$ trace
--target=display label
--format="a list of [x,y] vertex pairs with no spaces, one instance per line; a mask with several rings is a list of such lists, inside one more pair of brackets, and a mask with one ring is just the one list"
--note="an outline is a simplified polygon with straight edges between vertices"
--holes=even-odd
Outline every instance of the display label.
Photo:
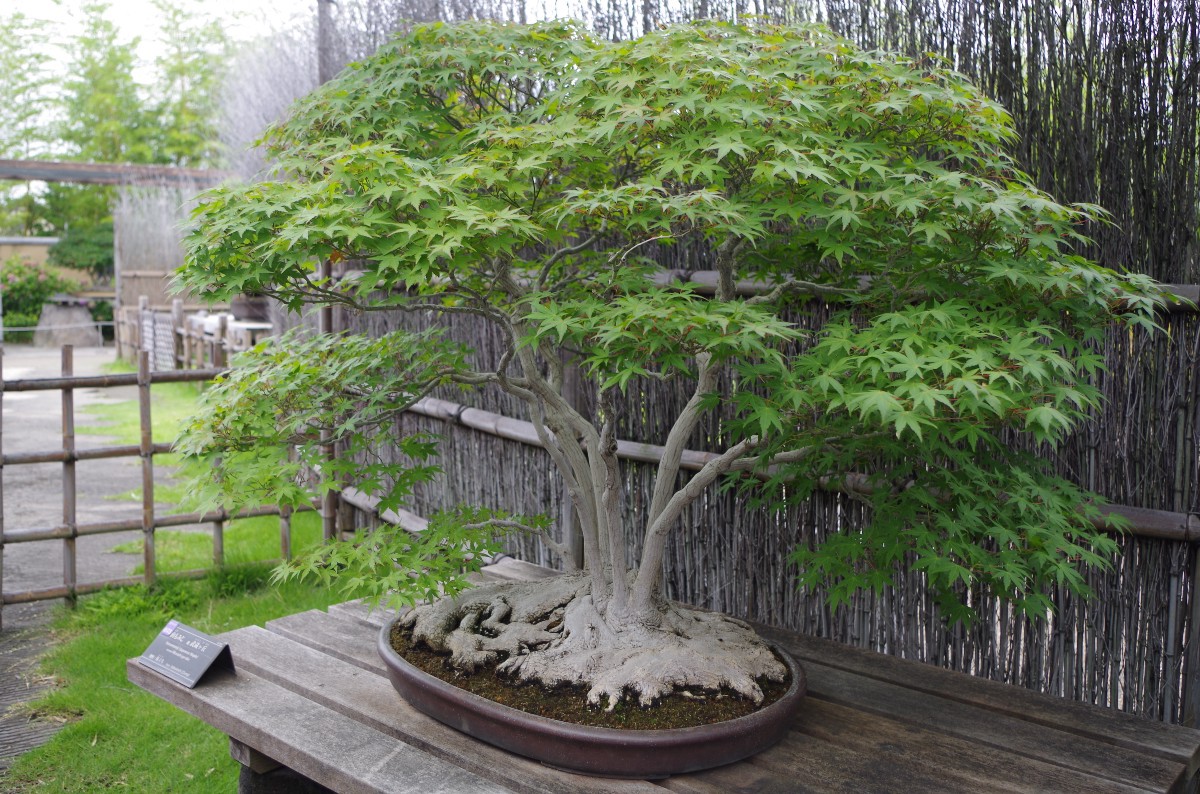
[[218,641],[175,620],[170,620],[139,659],[139,663],[189,688],[194,688],[209,669],[215,665],[233,669],[232,655],[227,644]]

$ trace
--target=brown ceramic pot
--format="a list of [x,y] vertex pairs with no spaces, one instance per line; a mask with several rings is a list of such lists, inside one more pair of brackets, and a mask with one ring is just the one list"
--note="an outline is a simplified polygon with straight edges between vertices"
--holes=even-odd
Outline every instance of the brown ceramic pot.
[[788,732],[794,715],[806,692],[806,676],[800,665],[778,646],[772,646],[791,672],[792,685],[779,700],[751,714],[721,723],[678,729],[652,730],[624,730],[580,725],[542,717],[508,707],[453,686],[411,665],[391,647],[392,622],[380,632],[378,647],[394,687],[412,706],[441,722],[478,739],[551,766],[585,774],[614,777],[653,779],[729,764],[756,754],[778,742]]

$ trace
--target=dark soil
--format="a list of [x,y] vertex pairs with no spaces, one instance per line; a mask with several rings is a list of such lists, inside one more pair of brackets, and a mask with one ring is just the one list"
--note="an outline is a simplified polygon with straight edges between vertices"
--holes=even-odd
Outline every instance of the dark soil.
[[729,690],[718,692],[698,690],[689,693],[691,697],[677,693],[661,699],[649,708],[638,706],[636,696],[624,698],[611,713],[600,707],[589,706],[586,701],[586,687],[562,686],[550,689],[534,684],[509,682],[498,676],[492,667],[482,668],[469,675],[449,667],[449,654],[435,652],[423,646],[411,647],[409,632],[394,626],[391,637],[392,647],[411,664],[432,675],[465,690],[507,706],[540,716],[590,726],[637,730],[682,728],[721,722],[750,714],[776,701],[786,693],[791,683],[790,676],[781,684],[760,678],[757,682],[765,695],[760,706]]

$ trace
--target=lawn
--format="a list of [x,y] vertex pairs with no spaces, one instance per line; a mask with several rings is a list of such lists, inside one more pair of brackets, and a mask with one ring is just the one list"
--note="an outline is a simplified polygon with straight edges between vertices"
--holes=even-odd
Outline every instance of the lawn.
[[[274,516],[231,521],[224,532],[227,567],[195,582],[164,578],[152,591],[140,586],[82,597],[76,610],[58,607],[51,626],[58,642],[43,663],[44,672],[54,677],[61,685],[29,707],[32,713],[67,722],[49,743],[18,758],[0,785],[5,792],[90,792],[112,788],[138,792],[227,792],[236,790],[238,766],[229,756],[227,738],[198,720],[129,684],[125,677],[125,660],[140,655],[170,617],[208,633],[217,633],[345,600],[345,595],[305,584],[268,585],[269,561],[279,556],[279,522]],[[210,532],[166,530],[155,533],[159,571],[182,570],[209,566],[213,557]],[[151,390],[155,440],[172,439],[194,406],[200,390],[192,384],[162,384]],[[136,443],[140,433],[137,403],[132,402],[91,407],[81,428],[117,438],[117,443]],[[293,518],[293,548],[297,550],[320,540],[319,519],[312,513]],[[159,502],[177,502],[182,488],[173,483],[155,484]],[[156,462],[181,465],[173,456],[156,456]],[[141,541],[126,545],[120,550],[141,553]],[[123,494],[114,498],[139,498],[141,494]]]

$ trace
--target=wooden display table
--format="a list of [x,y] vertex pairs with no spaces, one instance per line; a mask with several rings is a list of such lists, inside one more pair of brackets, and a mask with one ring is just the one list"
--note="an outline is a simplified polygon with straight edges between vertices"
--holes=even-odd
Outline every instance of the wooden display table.
[[[787,740],[744,763],[652,782],[593,778],[558,771],[478,742],[413,710],[394,692],[375,649],[379,627],[388,616],[351,602],[221,634],[232,650],[236,672],[214,671],[191,691],[130,660],[127,667],[129,680],[230,735],[233,756],[254,771],[243,773],[243,787],[253,789],[255,775],[279,764],[337,792],[411,792],[418,794],[489,792],[684,792],[696,794],[823,792],[829,791],[960,792],[1019,791],[1087,792],[1186,791],[1200,759],[1200,731],[1172,726],[788,632],[759,628],[798,658],[807,670],[810,693]],[[545,576],[543,569],[506,559],[485,571],[490,580]]]

